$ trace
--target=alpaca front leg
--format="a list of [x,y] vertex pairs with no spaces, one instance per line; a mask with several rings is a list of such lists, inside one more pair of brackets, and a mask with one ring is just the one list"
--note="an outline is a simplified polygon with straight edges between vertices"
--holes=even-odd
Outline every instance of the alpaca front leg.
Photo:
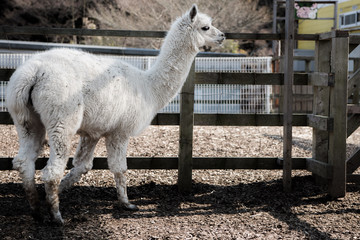
[[135,205],[130,203],[128,199],[126,182],[125,170],[124,172],[114,173],[114,177],[115,179],[118,197],[118,199],[123,207],[128,210],[138,210],[138,207]]
[[106,146],[108,154],[108,163],[110,171],[114,174],[114,178],[116,183],[117,193],[120,203],[125,209],[130,210],[138,210],[137,206],[130,203],[128,199],[127,193],[126,178],[125,174],[127,169],[126,155],[127,147],[129,139],[126,137],[122,137],[118,135],[114,134],[106,137]]

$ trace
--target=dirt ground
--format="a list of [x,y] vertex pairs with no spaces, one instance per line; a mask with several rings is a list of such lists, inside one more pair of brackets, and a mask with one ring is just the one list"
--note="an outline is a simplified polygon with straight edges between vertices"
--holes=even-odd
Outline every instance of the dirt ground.
[[[274,170],[193,170],[193,191],[187,195],[179,195],[176,184],[177,170],[128,170],[128,191],[130,200],[139,207],[140,211],[132,212],[121,209],[116,203],[116,191],[111,173],[107,170],[94,170],[87,173],[77,185],[60,195],[60,209],[66,224],[62,227],[53,225],[47,217],[43,223],[36,223],[30,215],[29,208],[17,171],[0,171],[0,239],[360,239],[360,185],[348,184],[346,198],[333,200],[328,197],[324,188],[315,185],[310,172],[297,170],[293,172],[293,192],[287,193],[282,192],[282,171]],[[276,127],[194,127],[194,156],[251,157],[277,157],[282,155],[282,128]],[[140,136],[131,140],[127,156],[177,156],[178,127],[152,126]],[[312,133],[310,128],[294,128],[294,157],[310,157]],[[13,126],[0,126],[0,156],[15,156],[17,149],[16,133]],[[358,130],[348,140],[348,154],[353,153],[360,143],[360,131]],[[38,171],[36,179],[46,215],[43,185]],[[107,156],[102,141],[96,149],[96,156]],[[48,155],[48,149],[44,149],[44,155]]]

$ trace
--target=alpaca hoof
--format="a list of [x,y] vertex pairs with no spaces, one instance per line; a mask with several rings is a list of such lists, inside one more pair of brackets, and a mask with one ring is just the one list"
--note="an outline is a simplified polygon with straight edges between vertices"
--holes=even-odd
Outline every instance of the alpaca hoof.
[[64,220],[61,218],[55,218],[57,219],[53,218],[52,220],[55,225],[59,226],[63,226],[64,224]]
[[128,203],[123,203],[122,205],[123,209],[133,211],[138,211],[139,209],[136,205]]
[[59,213],[52,215],[51,213],[52,221],[53,223],[59,226],[63,226],[64,224],[64,220],[62,218],[60,213]]

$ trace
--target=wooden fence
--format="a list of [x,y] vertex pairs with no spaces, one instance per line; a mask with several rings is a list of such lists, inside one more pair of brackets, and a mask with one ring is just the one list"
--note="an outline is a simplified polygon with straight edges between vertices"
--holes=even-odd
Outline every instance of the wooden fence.
[[[360,176],[350,175],[360,164],[360,152],[355,153],[350,159],[346,160],[346,138],[360,126],[360,107],[353,104],[350,108],[351,114],[347,115],[347,95],[358,95],[358,89],[355,85],[359,82],[360,72],[356,71],[349,79],[350,85],[347,84],[348,80],[347,66],[349,50],[360,43],[360,38],[356,36],[349,36],[347,32],[341,31],[333,31],[329,33],[305,35],[257,34],[233,33],[226,33],[227,39],[282,40],[286,38],[292,40],[316,40],[316,56],[315,54],[316,70],[312,73],[290,73],[293,80],[289,81],[283,73],[195,73],[193,66],[181,93],[181,99],[180,114],[159,113],[152,121],[153,125],[180,125],[179,157],[128,157],[128,169],[179,169],[178,180],[179,189],[185,192],[191,190],[192,169],[282,169],[285,161],[288,165],[284,171],[284,175],[289,182],[284,184],[288,189],[291,184],[291,169],[306,169],[312,172],[319,178],[324,179],[330,183],[329,192],[334,197],[343,197],[346,192],[346,179],[357,180]],[[309,85],[313,86],[314,92],[313,114],[292,114],[291,109],[284,113],[270,114],[194,114],[193,108],[194,98],[194,84],[243,84],[266,85],[283,85],[286,81],[290,99],[292,86]],[[288,134],[284,136],[284,147],[287,143],[287,151],[282,158],[244,158],[240,157],[224,158],[217,157],[197,158],[192,156],[193,125],[214,126],[283,126],[286,121]],[[0,30],[0,38],[12,34],[43,34],[93,36],[142,37],[164,37],[165,32],[73,29],[59,29],[8,27],[2,26]],[[291,131],[291,126],[309,126],[314,128],[313,147],[313,158],[291,158],[292,135]],[[12,168],[11,157],[0,157],[0,170],[8,170]],[[107,169],[106,158],[95,157],[93,169]],[[12,120],[7,112],[0,112],[0,124],[12,124]],[[8,80],[14,70],[4,69],[0,71],[0,80]],[[40,158],[37,162],[36,169],[41,169],[46,164],[47,158]],[[293,58],[289,55],[287,61],[292,62]],[[290,43],[288,50],[292,51]],[[287,104],[288,110],[292,106]],[[71,160],[67,166],[71,167]]]

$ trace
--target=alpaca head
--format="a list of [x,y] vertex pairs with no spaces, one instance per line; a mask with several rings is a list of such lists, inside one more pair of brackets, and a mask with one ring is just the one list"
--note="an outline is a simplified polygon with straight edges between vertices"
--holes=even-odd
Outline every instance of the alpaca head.
[[182,20],[188,24],[188,29],[190,30],[192,41],[196,50],[197,50],[201,47],[206,46],[216,46],[221,44],[225,39],[225,34],[213,26],[212,25],[212,19],[205,14],[199,12],[197,6],[194,4],[190,10],[183,16]]

